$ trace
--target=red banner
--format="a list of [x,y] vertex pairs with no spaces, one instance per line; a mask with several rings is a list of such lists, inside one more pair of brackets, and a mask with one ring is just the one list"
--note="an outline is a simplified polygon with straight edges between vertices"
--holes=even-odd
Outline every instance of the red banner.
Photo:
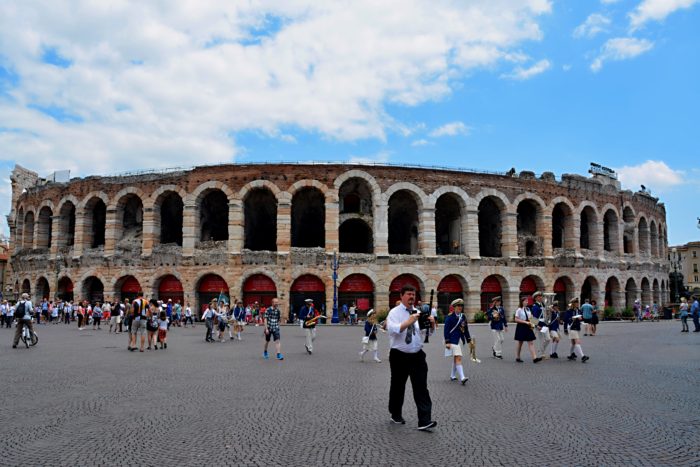
[[325,286],[321,279],[313,275],[307,274],[299,277],[294,281],[291,287],[290,292],[325,292]]
[[442,279],[438,286],[438,292],[457,293],[462,293],[463,291],[462,285],[457,277],[453,275],[449,275]]
[[481,288],[481,293],[492,293],[501,294],[501,286],[499,280],[493,276],[488,276],[483,282]]
[[405,285],[410,285],[414,287],[418,291],[420,291],[419,283],[417,278],[409,274],[404,274],[395,278],[391,283],[390,288],[390,292],[400,292],[401,288]]
[[350,292],[371,293],[375,290],[372,282],[370,278],[365,275],[361,274],[352,274],[343,279],[339,287],[339,292]]
[[181,283],[174,275],[167,275],[161,279],[159,286],[159,294],[168,293],[183,293],[183,288]]
[[219,276],[215,274],[210,274],[201,279],[199,287],[198,292],[214,292],[219,293],[222,291],[228,293],[229,289],[227,284],[224,279]]
[[137,279],[132,276],[128,276],[123,283],[121,289],[121,293],[136,293],[141,291],[141,287]]
[[276,292],[276,287],[273,281],[268,277],[262,274],[257,274],[249,277],[245,282],[243,288],[243,292]]
[[520,292],[522,293],[526,293],[531,294],[537,291],[537,287],[535,282],[533,278],[529,277],[527,277],[522,280],[520,287]]

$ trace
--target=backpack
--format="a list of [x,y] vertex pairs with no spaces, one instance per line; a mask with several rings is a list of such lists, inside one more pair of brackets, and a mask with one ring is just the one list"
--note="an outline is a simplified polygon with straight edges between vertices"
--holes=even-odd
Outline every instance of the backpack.
[[22,301],[24,302],[19,303],[16,308],[15,310],[14,317],[19,320],[23,319],[27,313],[26,307],[26,302]]

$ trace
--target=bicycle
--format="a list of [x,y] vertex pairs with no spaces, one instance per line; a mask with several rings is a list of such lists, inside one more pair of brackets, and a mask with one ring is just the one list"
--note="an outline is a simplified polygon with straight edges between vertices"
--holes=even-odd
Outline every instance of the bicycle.
[[38,343],[38,338],[37,334],[22,322],[20,326],[23,326],[21,337],[22,342],[25,344],[26,348],[29,348],[30,344],[32,347]]

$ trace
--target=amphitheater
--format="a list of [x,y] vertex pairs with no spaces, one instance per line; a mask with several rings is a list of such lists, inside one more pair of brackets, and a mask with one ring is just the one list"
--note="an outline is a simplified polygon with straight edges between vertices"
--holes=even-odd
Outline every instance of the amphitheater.
[[[12,253],[7,292],[10,298],[26,291],[36,298],[98,301],[131,298],[141,289],[148,297],[179,300],[197,309],[222,292],[245,301],[266,303],[279,296],[285,316],[309,297],[330,315],[335,291],[340,305],[354,301],[360,310],[390,308],[403,284],[413,284],[425,302],[433,289],[438,306],[444,310],[455,297],[463,297],[470,315],[484,308],[493,296],[502,295],[506,309],[515,310],[520,297],[538,290],[556,293],[560,301],[586,296],[615,309],[628,308],[637,297],[645,303],[668,301],[667,231],[665,206],[646,192],[623,191],[615,178],[604,174],[555,176],[551,171],[536,176],[533,172],[485,173],[463,170],[382,165],[378,164],[232,164],[99,177],[74,178],[64,183],[51,182],[17,165],[12,173],[12,207],[9,217]],[[336,289],[333,277],[333,255],[338,259]]]

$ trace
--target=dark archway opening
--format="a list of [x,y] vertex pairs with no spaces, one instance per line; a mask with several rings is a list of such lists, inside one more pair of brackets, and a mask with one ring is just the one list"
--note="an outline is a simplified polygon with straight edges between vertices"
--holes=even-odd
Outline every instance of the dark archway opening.
[[38,218],[39,222],[37,236],[37,248],[51,248],[52,240],[52,220],[53,212],[49,207],[45,206],[40,210]]
[[39,303],[44,299],[51,300],[50,291],[50,287],[48,281],[45,277],[42,277],[37,281],[35,297],[34,303],[35,305]]
[[24,229],[23,242],[24,248],[32,249],[34,245],[34,230],[35,224],[34,213],[30,211],[26,213],[24,220]]
[[76,211],[75,205],[69,201],[62,206],[60,213],[60,220],[61,226],[59,240],[59,245],[61,246],[70,247],[74,245],[75,233]]
[[617,250],[618,235],[617,222],[617,216],[612,210],[608,210],[604,216],[604,251],[616,252]]
[[292,201],[292,233],[291,237],[292,247],[312,248],[313,247],[325,247],[325,198],[322,192],[315,188],[307,187],[301,189],[294,194]]
[[96,248],[105,244],[106,216],[106,205],[101,199],[97,198],[91,203],[90,210],[90,215],[91,223],[89,233],[91,240],[89,244],[91,248]]
[[57,299],[65,301],[74,301],[74,286],[72,280],[65,276],[59,280],[58,284],[58,288]]
[[400,190],[392,195],[389,201],[389,206],[388,210],[389,218],[389,232],[388,245],[390,254],[419,254],[418,241],[418,227],[419,223],[418,212],[418,206],[412,194],[405,190]]
[[533,202],[528,200],[524,200],[518,205],[517,212],[517,230],[518,236],[533,236],[537,234],[537,208]]
[[277,251],[277,201],[273,193],[266,189],[258,188],[249,192],[245,199],[244,206],[245,237],[244,248],[255,251]]
[[502,252],[501,245],[502,229],[501,210],[494,200],[490,198],[486,198],[481,201],[478,208],[479,230],[479,238],[480,256],[487,257],[502,257]]
[[592,249],[591,235],[594,229],[595,215],[590,207],[587,207],[582,210],[580,218],[580,249]]
[[92,304],[98,303],[103,303],[104,295],[104,286],[101,280],[93,276],[91,276],[84,280],[83,287],[83,295],[85,300]]
[[184,207],[182,199],[178,193],[170,192],[165,196],[160,205],[160,244],[176,244],[182,247],[183,239],[183,209]]
[[361,178],[354,177],[344,182],[339,189],[340,209],[340,214],[346,214],[355,213],[363,215],[372,215],[372,208],[373,206],[371,189],[367,181]]
[[436,240],[436,254],[441,255],[460,254],[462,250],[461,239],[461,206],[453,194],[444,194],[437,199],[435,210]]
[[554,208],[552,214],[552,248],[564,248],[564,240],[566,236],[571,235],[567,228],[567,222],[571,214],[567,206],[563,203],[559,203]]
[[339,244],[340,252],[351,253],[373,253],[373,245],[372,230],[363,219],[349,219],[342,223],[339,229]]
[[228,240],[228,233],[229,213],[228,200],[226,194],[220,190],[210,190],[203,198],[200,205],[200,241],[223,241]]

